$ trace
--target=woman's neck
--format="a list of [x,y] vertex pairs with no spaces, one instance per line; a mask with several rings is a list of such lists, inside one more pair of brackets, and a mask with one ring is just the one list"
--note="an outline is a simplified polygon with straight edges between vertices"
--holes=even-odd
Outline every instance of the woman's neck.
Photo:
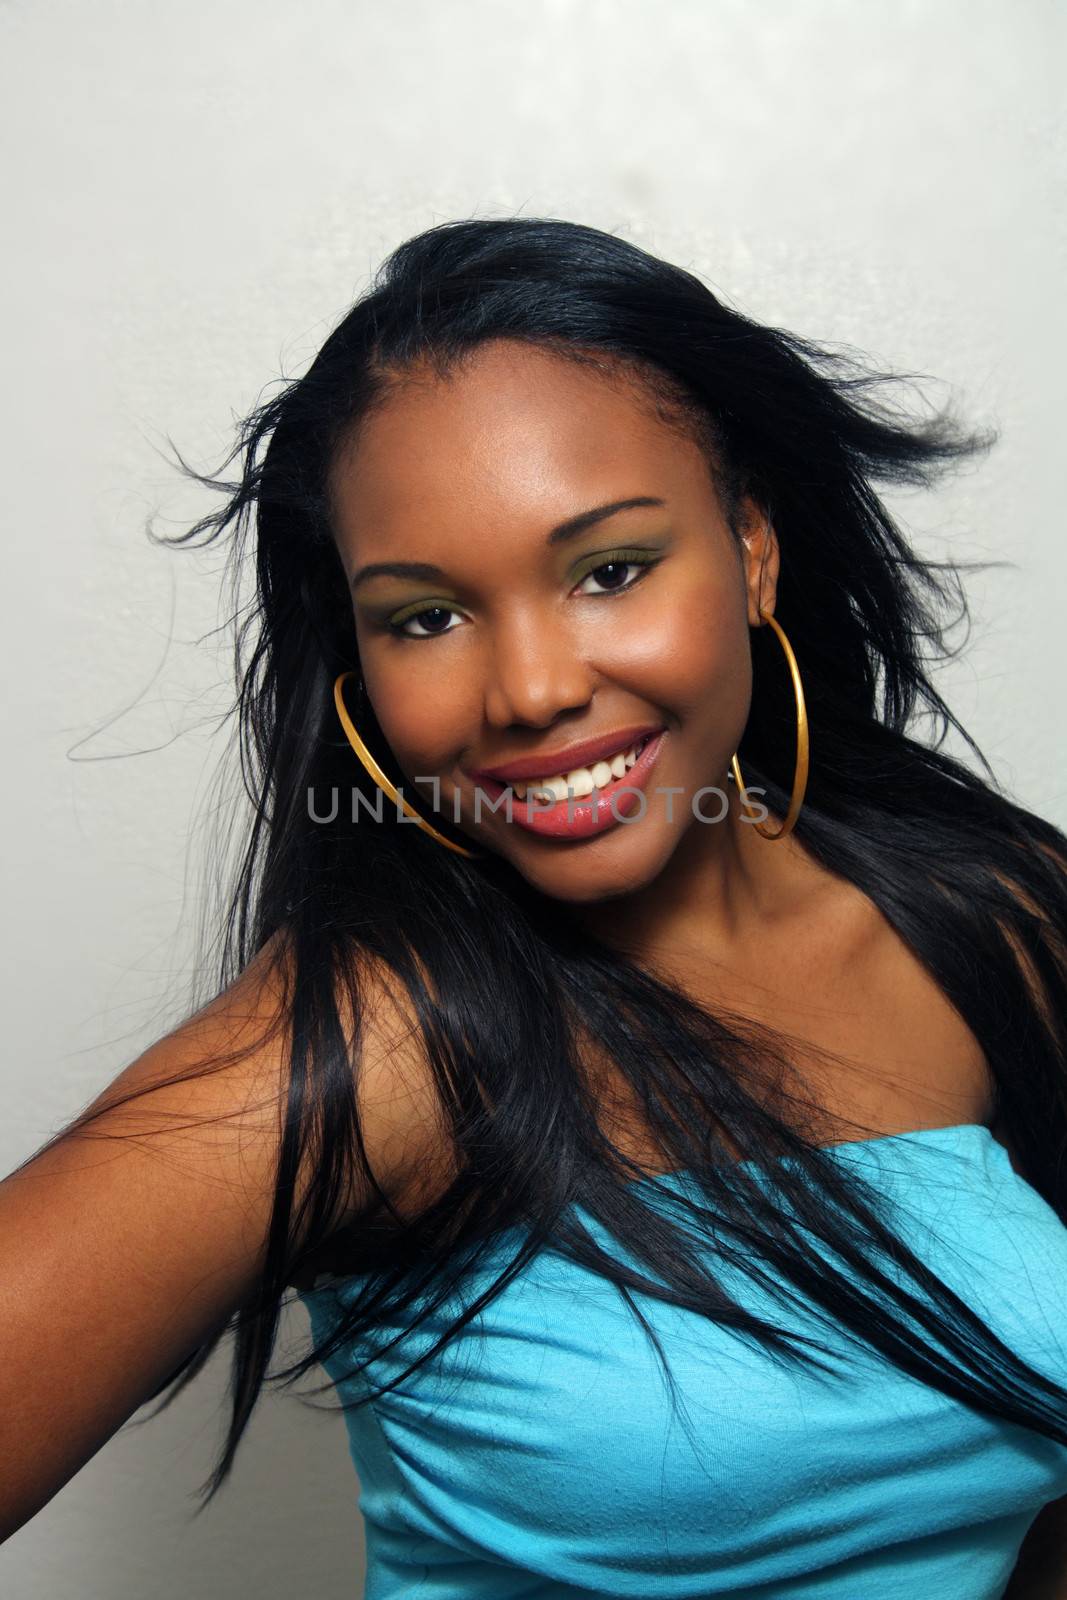
[[[838,881],[815,861],[792,835],[774,841],[761,837],[754,825],[743,820],[739,796],[734,785],[726,785],[730,812],[720,823],[692,823],[662,871],[639,891],[573,907],[574,920],[597,937],[637,959],[706,954],[721,957],[739,948],[747,950],[805,916],[820,894]],[[768,825],[779,826],[782,819],[771,816]]]

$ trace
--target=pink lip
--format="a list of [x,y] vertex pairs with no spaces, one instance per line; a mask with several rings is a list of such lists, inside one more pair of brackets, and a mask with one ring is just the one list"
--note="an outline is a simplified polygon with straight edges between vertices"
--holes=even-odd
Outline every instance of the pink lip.
[[[510,815],[515,824],[529,831],[546,837],[574,839],[589,837],[618,825],[639,807],[640,797],[635,793],[624,792],[618,797],[613,810],[612,799],[619,791],[642,790],[661,750],[667,730],[660,730],[643,749],[634,765],[619,779],[583,798],[567,797],[550,807],[535,801],[521,801],[512,796]],[[505,785],[486,775],[480,774],[484,791],[493,803],[504,793]],[[497,813],[507,820],[509,813],[507,806]]]
[[558,752],[538,753],[511,762],[469,771],[472,778],[494,780],[504,786],[558,773],[566,773],[627,749],[642,739],[661,731],[660,725],[644,724],[623,728],[579,742]]

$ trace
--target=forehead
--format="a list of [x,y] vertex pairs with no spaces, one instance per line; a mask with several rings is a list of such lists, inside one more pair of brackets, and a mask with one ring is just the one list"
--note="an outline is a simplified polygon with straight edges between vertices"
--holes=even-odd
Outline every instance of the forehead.
[[336,458],[330,479],[337,533],[347,541],[412,530],[413,520],[432,512],[435,519],[478,515],[555,521],[582,508],[629,494],[712,493],[708,465],[697,443],[657,413],[653,392],[621,369],[590,367],[520,341],[496,340],[479,347],[443,376],[427,365],[401,376]]

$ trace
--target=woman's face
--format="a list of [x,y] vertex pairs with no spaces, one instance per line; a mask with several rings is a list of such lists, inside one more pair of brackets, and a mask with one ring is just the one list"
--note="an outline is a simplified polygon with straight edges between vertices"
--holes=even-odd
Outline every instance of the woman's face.
[[[441,817],[470,836],[475,848],[501,854],[541,892],[570,902],[590,902],[638,890],[653,881],[694,827],[712,849],[723,828],[695,817],[691,797],[706,785],[728,792],[726,775],[749,714],[751,676],[748,628],[759,624],[758,606],[773,610],[778,548],[748,502],[744,543],[731,536],[701,449],[661,420],[633,386],[516,340],[485,343],[445,380],[429,372],[401,382],[336,462],[332,479],[338,548],[349,580],[363,677],[377,721],[405,778],[404,793],[425,815],[432,814],[435,778]],[[570,801],[554,806],[535,781],[561,775],[576,792]],[[653,734],[630,770],[612,756]],[[724,808],[713,793],[697,803],[708,818]],[[572,747],[604,739],[605,751],[583,752]],[[500,767],[510,787],[481,774]],[[597,791],[584,797],[583,766]]]

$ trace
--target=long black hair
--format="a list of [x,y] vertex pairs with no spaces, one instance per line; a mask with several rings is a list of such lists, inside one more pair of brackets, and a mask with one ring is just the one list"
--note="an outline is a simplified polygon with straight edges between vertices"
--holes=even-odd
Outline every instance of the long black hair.
[[[235,881],[227,890],[216,979],[224,988],[268,948],[277,953],[291,1065],[269,1239],[255,1295],[151,1397],[174,1399],[228,1331],[234,1333],[232,1419],[201,1510],[222,1485],[264,1382],[293,1382],[350,1340],[372,1352],[376,1325],[416,1326],[472,1279],[506,1229],[519,1228],[514,1255],[394,1383],[434,1357],[546,1244],[612,1280],[665,1360],[634,1291],[695,1311],[782,1359],[819,1364],[819,1348],[743,1310],[694,1250],[693,1215],[713,1232],[722,1256],[767,1285],[798,1293],[898,1367],[962,1402],[1067,1444],[1067,1392],[1018,1358],[896,1235],[882,1198],[812,1139],[802,1104],[785,1090],[789,1037],[696,1002],[661,973],[596,940],[497,855],[461,856],[384,808],[340,731],[331,691],[337,673],[359,665],[351,603],[332,529],[328,473],[338,450],[416,360],[442,371],[490,338],[519,339],[641,380],[661,411],[702,444],[732,530],[745,494],[772,517],[781,550],[776,611],[800,663],[813,761],[795,836],[814,859],[866,894],[906,942],[976,1036],[992,1070],[998,1123],[1037,1193],[1067,1222],[1067,836],[1003,794],[983,755],[931,684],[929,666],[951,654],[946,633],[968,614],[958,563],[920,560],[871,485],[924,486],[992,445],[996,431],[967,429],[944,409],[922,417],[894,396],[905,375],[877,372],[850,354],[759,323],[724,304],[696,276],[606,232],[560,220],[519,218],[447,222],[402,243],[326,341],[307,371],[251,410],[219,472],[190,475],[226,496],[223,506],[168,543],[194,545],[229,535],[233,577],[254,570],[255,599],[237,607],[235,732],[253,819]],[[457,1175],[415,1215],[399,1216],[368,1167],[357,1103],[362,1025],[371,970],[395,980],[416,1018]],[[776,639],[752,629],[754,697],[739,751],[745,780],[784,815],[792,785],[796,719],[792,687]],[[326,1239],[364,1285],[327,1341],[278,1374],[268,1371],[292,1271]],[[664,1210],[605,1132],[585,1053],[590,1039],[630,1090],[669,1167],[693,1174],[702,1198]],[[362,734],[395,783],[403,783],[367,702],[353,708]],[[574,1207],[601,1222],[646,1271],[633,1270],[596,1245]],[[338,1234],[330,1221],[354,1171],[370,1199]],[[325,797],[356,788],[367,798],[356,825],[346,804],[324,817]],[[982,775],[943,749],[950,726],[969,744]],[[301,1194],[296,1179],[308,1160],[314,1177]]]

